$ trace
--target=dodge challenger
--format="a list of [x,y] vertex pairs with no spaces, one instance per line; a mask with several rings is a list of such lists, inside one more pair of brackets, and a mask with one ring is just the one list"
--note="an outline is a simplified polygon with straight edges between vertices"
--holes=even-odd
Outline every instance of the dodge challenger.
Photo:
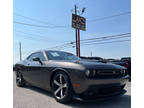
[[26,59],[15,64],[16,83],[18,87],[23,87],[27,84],[41,88],[52,92],[56,101],[60,102],[61,103],[67,103],[71,101],[72,99],[85,100],[91,100],[107,98],[120,95],[121,94],[123,94],[127,91],[124,88],[129,77],[126,68],[118,65],[113,64],[96,62],[92,62],[80,59],[80,58],[70,53],[61,51],[49,50],[45,50],[41,51],[35,52],[28,56]]

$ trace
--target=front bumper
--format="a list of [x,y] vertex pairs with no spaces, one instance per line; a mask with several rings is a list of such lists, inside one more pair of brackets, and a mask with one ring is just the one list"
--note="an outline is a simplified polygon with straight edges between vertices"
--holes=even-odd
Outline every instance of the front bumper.
[[121,92],[116,92],[112,94],[107,95],[103,96],[105,95],[101,96],[98,97],[97,95],[88,96],[76,95],[76,93],[73,97],[74,99],[85,102],[99,101],[100,101],[112,99],[118,96],[120,96],[126,93],[126,90],[122,89],[124,90],[119,91]]
[[[75,77],[75,80],[72,81],[72,84],[78,84],[81,86],[73,86],[73,89],[75,93],[76,94],[80,95],[83,94],[88,91],[92,89],[92,90],[96,91],[98,89],[100,90],[102,88],[109,87],[107,88],[112,87],[121,87],[125,85],[129,78],[128,74],[127,76],[121,77],[123,78],[111,79],[78,79],[77,81]],[[121,92],[121,91],[122,90],[118,91]]]

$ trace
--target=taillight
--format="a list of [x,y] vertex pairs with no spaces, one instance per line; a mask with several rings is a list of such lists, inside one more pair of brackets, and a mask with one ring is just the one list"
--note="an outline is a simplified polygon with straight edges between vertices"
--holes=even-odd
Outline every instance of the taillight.
[[128,70],[129,65],[128,60],[126,63],[126,67]]

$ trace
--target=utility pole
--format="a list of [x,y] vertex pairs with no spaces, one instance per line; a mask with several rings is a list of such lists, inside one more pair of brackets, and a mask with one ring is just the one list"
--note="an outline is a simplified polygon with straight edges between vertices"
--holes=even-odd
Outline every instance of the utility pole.
[[78,28],[78,57],[80,57],[80,30]]
[[20,62],[22,60],[21,51],[21,42],[19,42],[19,49],[20,53],[19,51],[20,55]]
[[[80,15],[77,15],[77,8],[78,8],[75,4],[75,14],[72,14],[72,27],[75,28],[76,36],[76,54],[79,58],[80,56],[80,30],[86,31],[85,30],[85,18],[80,16]],[[84,9],[83,7],[82,12],[81,14],[83,14],[85,10],[85,7]]]
[[[78,57],[78,48],[77,35],[77,28],[75,28],[76,36],[76,54]],[[77,6],[75,4],[75,15],[77,15]]]

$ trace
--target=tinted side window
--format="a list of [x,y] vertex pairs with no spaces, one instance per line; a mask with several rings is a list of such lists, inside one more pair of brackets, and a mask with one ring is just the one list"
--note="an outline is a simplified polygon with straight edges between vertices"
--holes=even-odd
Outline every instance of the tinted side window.
[[35,57],[35,53],[31,54],[27,59],[27,60],[32,61],[33,57]]
[[45,57],[44,57],[43,53],[39,52],[38,54],[37,52],[37,57],[39,57],[41,61],[46,61]]
[[31,60],[35,57],[39,57],[41,61],[46,61],[45,56],[44,58],[43,53],[39,52],[38,53],[34,53],[30,55],[27,59],[30,61],[33,61]]

